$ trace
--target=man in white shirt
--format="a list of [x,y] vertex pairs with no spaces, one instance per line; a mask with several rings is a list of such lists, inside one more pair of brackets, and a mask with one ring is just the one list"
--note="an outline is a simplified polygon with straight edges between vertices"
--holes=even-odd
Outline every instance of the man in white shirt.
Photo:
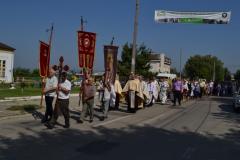
[[64,128],[68,128],[70,127],[70,123],[69,102],[69,97],[71,89],[71,83],[68,79],[67,81],[67,73],[65,72],[63,72],[61,76],[61,82],[58,86],[57,93],[58,94],[57,97],[56,105],[55,105],[53,117],[48,125],[49,128],[53,128],[58,118],[60,111],[63,115],[65,120],[65,123]]
[[213,95],[213,91],[214,83],[212,80],[209,85],[210,89],[210,95]]
[[45,97],[46,109],[44,118],[42,119],[42,123],[44,123],[48,121],[52,118],[53,112],[53,108],[52,104],[55,96],[56,94],[56,92],[58,81],[55,75],[55,70],[53,68],[49,68],[49,75],[47,79],[46,80],[45,89],[44,87],[43,94],[45,94]]

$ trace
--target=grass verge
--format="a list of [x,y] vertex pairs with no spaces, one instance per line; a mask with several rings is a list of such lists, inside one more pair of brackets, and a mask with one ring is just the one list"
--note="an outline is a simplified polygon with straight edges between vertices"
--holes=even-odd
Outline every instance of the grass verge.
[[[7,97],[16,97],[33,96],[40,96],[41,94],[41,88],[33,88],[27,87],[29,88],[24,88],[23,90],[20,88],[12,89],[4,88],[0,88],[0,99],[3,99]],[[73,87],[71,91],[71,93],[79,93],[79,87]]]

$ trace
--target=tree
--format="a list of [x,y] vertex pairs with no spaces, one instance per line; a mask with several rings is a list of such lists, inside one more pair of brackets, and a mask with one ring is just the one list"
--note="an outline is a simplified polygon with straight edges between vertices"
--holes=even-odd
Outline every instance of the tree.
[[224,81],[230,81],[231,79],[231,74],[229,70],[227,69],[229,68],[224,68]]
[[[150,60],[150,56],[151,50],[147,48],[143,43],[140,47],[137,47],[136,63],[135,68],[135,73],[138,74],[145,76],[143,77],[147,77],[153,75],[155,74],[149,71],[150,67],[150,63],[149,65]],[[123,47],[121,58],[122,59],[118,61],[118,69],[120,76],[128,77],[130,75],[131,71],[132,52],[132,45],[129,45],[127,42]]]
[[[209,55],[202,56],[198,55],[196,55],[194,56],[189,58],[186,63],[184,69],[184,74],[191,79],[197,79],[201,78],[203,79],[212,80],[214,75],[214,67],[215,69],[215,79],[216,81],[220,81],[224,80],[224,71],[223,62],[218,59],[217,57]],[[214,66],[215,63],[215,68]]]
[[33,69],[31,75],[33,77],[38,77],[39,75],[39,69],[37,68],[35,69]]
[[178,77],[180,74],[174,66],[174,68],[170,68],[170,73],[172,74],[176,74]]
[[28,69],[19,67],[15,69],[14,68],[13,73],[14,77],[29,77],[31,74],[30,69]]
[[238,69],[234,75],[234,79],[237,81],[240,81],[240,69]]

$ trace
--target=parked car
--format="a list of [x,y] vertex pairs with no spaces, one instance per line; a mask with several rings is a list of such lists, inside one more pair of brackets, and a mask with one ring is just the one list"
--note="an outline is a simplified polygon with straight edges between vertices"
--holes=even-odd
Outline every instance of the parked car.
[[239,90],[233,94],[233,107],[234,111],[239,112],[240,112],[240,90]]
[[72,86],[81,86],[81,84],[82,80],[78,79],[79,80],[72,81]]

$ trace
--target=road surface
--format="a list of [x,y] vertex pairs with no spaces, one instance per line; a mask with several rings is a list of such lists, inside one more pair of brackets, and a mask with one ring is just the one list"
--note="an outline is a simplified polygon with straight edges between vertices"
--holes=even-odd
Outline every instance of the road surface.
[[[79,125],[76,120],[79,116],[78,110],[71,111],[71,125],[70,129],[65,129],[60,125],[51,130],[46,128],[40,121],[37,115],[35,118],[30,115],[19,118],[7,119],[0,122],[0,160],[26,160],[30,159],[35,160],[49,159],[64,160],[73,160],[77,159],[86,160],[121,160],[126,159],[149,160],[240,160],[240,114],[234,113],[231,107],[231,98],[205,97],[201,99],[188,102],[180,106],[161,105],[157,104],[150,108],[140,110],[135,114],[130,114],[123,111],[110,111],[109,118],[104,121],[99,121],[96,117],[93,123],[85,122]],[[60,117],[59,123],[63,124],[63,117]]]

